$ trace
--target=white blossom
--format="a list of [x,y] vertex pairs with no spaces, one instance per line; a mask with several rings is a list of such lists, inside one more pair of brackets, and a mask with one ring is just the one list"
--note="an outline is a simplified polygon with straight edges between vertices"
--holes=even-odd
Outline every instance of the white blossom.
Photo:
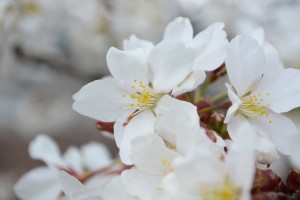
[[[257,147],[258,150],[266,153],[273,153],[273,149],[272,145],[274,144],[278,150],[285,154],[290,154],[292,150],[289,143],[290,139],[297,131],[296,127],[292,121],[280,113],[286,112],[300,105],[300,88],[298,82],[300,82],[300,74],[298,70],[293,69],[271,68],[274,66],[268,66],[266,55],[264,51],[258,43],[253,38],[244,36],[239,36],[231,41],[228,51],[228,55],[226,59],[226,66],[231,85],[227,85],[228,89],[228,95],[233,104],[229,109],[225,121],[228,125],[228,130],[231,137],[234,141],[237,134],[245,134],[239,130],[241,125],[247,124],[251,133],[259,136]],[[293,84],[288,83],[293,79]]]
[[56,200],[60,197],[63,197],[61,188],[58,177],[60,171],[65,171],[81,181],[85,181],[85,184],[90,184],[90,187],[97,187],[103,184],[113,176],[109,175],[107,176],[103,175],[102,178],[97,177],[98,182],[92,179],[89,175],[96,170],[106,167],[111,164],[112,161],[106,148],[102,145],[94,142],[83,146],[80,150],[74,147],[70,147],[62,157],[60,154],[58,145],[51,139],[45,135],[39,135],[35,140],[30,143],[29,152],[31,158],[41,160],[45,162],[47,166],[35,168],[23,175],[16,184],[14,189],[18,197],[25,200],[38,200],[42,199],[49,200]]

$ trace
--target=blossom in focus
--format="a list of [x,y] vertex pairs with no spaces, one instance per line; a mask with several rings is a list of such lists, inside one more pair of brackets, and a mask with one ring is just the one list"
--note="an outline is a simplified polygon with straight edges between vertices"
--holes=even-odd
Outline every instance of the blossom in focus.
[[92,173],[102,168],[109,166],[112,162],[112,160],[107,149],[102,145],[94,142],[83,146],[80,150],[74,147],[70,147],[63,156],[60,153],[57,144],[50,138],[45,135],[40,135],[35,140],[30,143],[29,152],[31,158],[41,160],[45,162],[47,166],[34,168],[21,177],[16,184],[14,189],[18,197],[25,200],[38,200],[42,199],[49,200],[56,200],[63,196],[62,193],[62,189],[58,177],[60,171],[64,171],[73,176],[80,181],[83,182],[91,187],[97,187],[102,184],[111,179],[112,175],[105,175],[101,178],[95,179],[92,178]]
[[[297,129],[294,123],[288,118],[281,114],[290,110],[300,105],[300,88],[298,83],[300,83],[300,74],[298,70],[292,69],[287,69],[279,68],[267,65],[269,59],[262,48],[255,39],[245,36],[238,36],[230,42],[226,62],[226,66],[231,85],[227,85],[228,89],[228,95],[233,104],[227,112],[225,123],[228,123],[228,131],[233,142],[240,132],[240,126],[247,124],[249,132],[240,134],[254,134],[258,136],[257,150],[267,153],[273,152],[272,145],[275,145],[278,150],[284,154],[291,154],[290,138],[296,134]],[[290,84],[290,80],[293,80],[293,84]]]
[[138,114],[144,111],[153,110],[158,103],[162,96],[172,92],[172,89],[182,82],[191,71],[194,54],[192,49],[185,47],[184,43],[179,41],[164,41],[153,47],[153,45],[149,42],[139,40],[139,45],[145,45],[135,49],[122,51],[112,47],[108,52],[107,57],[107,61],[109,69],[113,77],[107,77],[90,83],[82,88],[79,92],[74,95],[74,100],[73,109],[82,114],[96,119],[100,121],[112,122],[117,120],[124,116],[130,117]]
[[[123,116],[153,108],[162,96],[166,94],[178,95],[194,89],[203,81],[205,77],[204,70],[213,70],[220,66],[224,60],[226,53],[226,49],[227,43],[226,34],[222,29],[224,25],[218,22],[199,34],[193,39],[193,30],[189,20],[181,17],[176,19],[168,25],[165,31],[164,38],[161,42],[154,46],[151,42],[143,40],[133,36],[128,40],[124,40],[124,50],[119,50],[115,48],[110,48],[107,55],[107,64],[113,78],[109,77],[104,79],[95,81],[82,88],[74,97],[75,102],[72,107],[81,114],[94,118],[100,121],[115,121],[119,119]],[[185,89],[177,89],[183,87]]]

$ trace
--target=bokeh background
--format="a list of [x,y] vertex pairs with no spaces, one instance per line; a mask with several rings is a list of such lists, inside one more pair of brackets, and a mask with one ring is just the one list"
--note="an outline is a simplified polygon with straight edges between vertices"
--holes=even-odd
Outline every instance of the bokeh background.
[[[161,40],[165,26],[177,16],[185,16],[191,19],[196,33],[214,22],[220,21],[225,23],[229,39],[238,34],[250,34],[262,27],[265,29],[266,39],[277,48],[281,58],[288,67],[300,68],[300,0],[294,0],[127,0],[0,0],[0,200],[16,200],[13,190],[14,183],[22,174],[35,166],[43,164],[29,158],[27,148],[30,141],[37,135],[43,133],[48,134],[56,140],[63,151],[70,145],[78,146],[93,140],[105,143],[115,157],[117,151],[113,140],[100,133],[96,128],[95,120],[87,118],[78,114],[72,110],[72,95],[88,82],[102,77],[109,74],[105,59],[108,48],[112,46],[121,48],[123,40],[133,34],[141,38],[157,42]],[[294,111],[291,115],[297,118],[299,111]]]

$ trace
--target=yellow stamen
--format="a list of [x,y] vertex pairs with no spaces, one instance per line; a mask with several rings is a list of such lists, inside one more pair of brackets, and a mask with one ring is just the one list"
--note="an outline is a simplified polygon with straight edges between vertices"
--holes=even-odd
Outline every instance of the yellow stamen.
[[202,198],[200,199],[205,200],[236,200],[240,199],[241,195],[241,189],[235,186],[235,184],[230,180],[228,176],[226,176],[224,180],[224,182],[221,186],[211,187],[204,187],[200,189],[200,194]]
[[[246,116],[255,118],[256,119],[260,117],[267,117],[269,116],[267,107],[271,106],[268,104],[263,103],[264,101],[263,97],[264,98],[263,94],[259,92],[257,95],[261,97],[258,99],[256,94],[249,94],[250,92],[249,93],[241,98],[243,102],[239,108],[239,111]],[[270,93],[268,93],[265,95],[270,95]],[[271,123],[270,120],[269,123]]]

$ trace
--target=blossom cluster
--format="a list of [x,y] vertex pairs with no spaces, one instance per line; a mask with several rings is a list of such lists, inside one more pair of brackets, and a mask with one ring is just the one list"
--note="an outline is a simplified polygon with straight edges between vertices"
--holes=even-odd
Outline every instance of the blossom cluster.
[[[270,170],[262,170],[260,166],[270,166],[282,156],[290,156],[295,168],[300,170],[300,135],[296,124],[284,114],[300,106],[300,70],[284,67],[275,49],[264,38],[264,32],[260,29],[248,35],[238,35],[229,42],[224,28],[224,24],[220,22],[215,23],[195,35],[189,18],[178,17],[167,25],[162,40],[156,44],[133,35],[123,43],[123,49],[110,48],[106,58],[110,76],[91,82],[83,87],[73,96],[74,100],[73,109],[81,114],[97,120],[101,130],[111,131],[119,151],[120,161],[114,161],[108,157],[105,148],[99,144],[84,145],[81,150],[72,147],[62,156],[58,153],[58,148],[53,141],[45,136],[39,136],[29,147],[31,158],[44,160],[48,167],[34,169],[23,176],[17,183],[15,187],[16,194],[22,199],[38,200],[43,199],[100,200],[121,199],[144,200],[157,199],[218,200],[299,198],[300,185],[286,184]],[[227,91],[214,83],[225,77],[229,78],[226,82]],[[289,177],[290,182],[300,176],[296,169]],[[213,86],[221,93],[210,94],[207,89]]]

